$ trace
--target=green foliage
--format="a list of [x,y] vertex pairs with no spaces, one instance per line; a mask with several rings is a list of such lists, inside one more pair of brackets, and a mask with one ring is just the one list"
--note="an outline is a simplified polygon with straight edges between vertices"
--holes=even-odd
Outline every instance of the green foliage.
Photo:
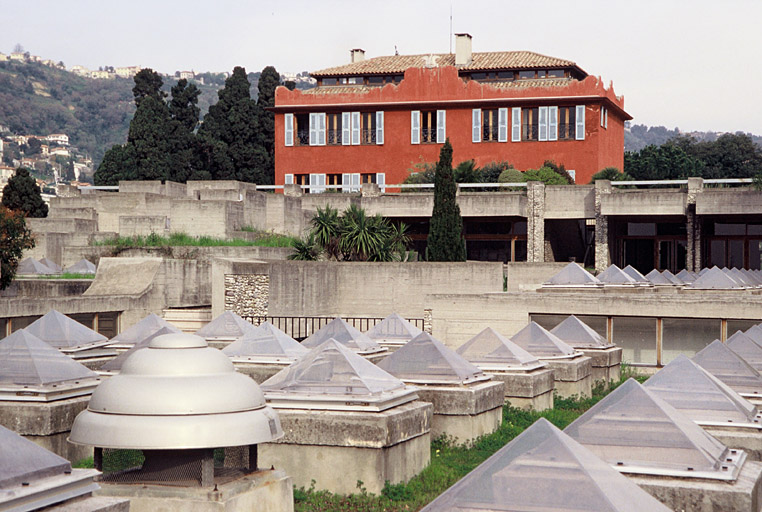
[[198,125],[200,110],[198,106],[198,98],[201,93],[195,84],[188,84],[187,79],[181,79],[171,90],[172,97],[168,106],[171,117],[178,122],[189,132],[193,132]]
[[112,246],[122,249],[152,247],[195,246],[254,246],[277,247],[290,247],[295,239],[288,236],[271,233],[262,233],[253,240],[246,240],[238,238],[224,239],[206,236],[194,237],[181,232],[177,232],[165,237],[152,232],[149,236],[140,236],[116,237],[92,243],[97,246]]
[[550,160],[546,160],[543,164],[543,168],[548,168],[552,170],[557,174],[561,176],[567,183],[559,183],[562,184],[567,184],[574,185],[575,182],[571,175],[567,172],[564,165],[557,165],[554,161]]
[[270,166],[267,171],[274,176],[274,130],[275,132],[274,113],[265,109],[275,105],[275,91],[278,86],[282,85],[280,79],[280,75],[273,66],[267,66],[262,71],[259,77],[258,88],[257,104],[260,108],[259,114],[260,120],[260,126],[263,136],[263,144],[269,157]]
[[627,181],[632,180],[632,177],[626,173],[621,172],[618,168],[614,167],[606,167],[592,176],[590,183],[593,183],[598,180],[623,181]]
[[456,187],[453,175],[452,164],[452,147],[448,139],[443,146],[440,152],[440,159],[435,172],[434,204],[427,243],[426,256],[428,261],[465,261],[466,257],[465,242],[463,235],[463,223],[459,207],[456,201]]
[[314,234],[311,233],[302,239],[294,239],[291,245],[293,252],[286,258],[290,260],[307,261],[315,261],[319,259],[321,252],[321,247],[316,242]]
[[[491,162],[481,167],[477,167],[473,160],[468,160],[460,163],[455,169],[453,173],[454,177],[456,183],[497,183],[501,173],[509,169],[513,169],[513,167],[508,161],[496,162]],[[405,184],[415,184],[434,183],[435,177],[436,163],[419,162],[407,171],[410,173],[404,181]],[[496,189],[481,189],[477,188],[468,190],[475,191],[491,191]],[[405,189],[405,191],[417,191],[414,189]]]
[[24,250],[33,248],[35,243],[31,230],[27,228],[23,212],[19,210],[14,211],[0,205],[0,290],[5,289],[12,281],[16,273],[18,265]]
[[495,183],[499,182],[499,178],[503,172],[514,168],[513,165],[506,161],[499,162],[491,162],[486,164],[478,170],[481,178],[481,183]]
[[454,170],[453,173],[454,179],[456,183],[474,183],[479,182],[478,170],[473,159],[461,162]]
[[521,183],[526,181],[524,175],[524,173],[514,168],[509,168],[501,172],[498,179],[498,183]]
[[166,93],[162,91],[163,81],[160,75],[150,68],[145,68],[138,72],[134,77],[134,86],[132,90],[136,107],[139,107],[143,100],[150,97],[162,102],[166,96]]
[[529,169],[523,173],[525,181],[539,181],[545,183],[545,185],[569,185],[568,179],[550,167],[544,166],[539,169]]
[[41,191],[35,180],[30,174],[28,169],[19,167],[15,172],[6,185],[3,190],[2,205],[11,210],[21,211],[27,217],[39,218],[48,216],[48,207],[41,197]]
[[701,176],[704,164],[699,160],[691,156],[680,146],[669,144],[665,144],[661,146],[647,146],[637,153],[626,152],[624,160],[624,171],[636,180],[683,179],[692,176]]

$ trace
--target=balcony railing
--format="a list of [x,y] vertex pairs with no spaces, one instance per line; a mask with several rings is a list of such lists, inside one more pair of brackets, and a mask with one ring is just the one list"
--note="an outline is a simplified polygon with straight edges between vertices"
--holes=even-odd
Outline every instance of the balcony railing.
[[437,139],[437,128],[421,128],[421,143],[436,143]]
[[377,144],[376,133],[376,129],[363,129],[361,135],[361,144]]
[[498,126],[484,126],[482,133],[482,142],[498,141]]
[[309,131],[307,130],[299,130],[301,131],[297,131],[296,138],[296,144],[299,145],[309,145]]
[[342,145],[342,130],[327,130],[327,145]]

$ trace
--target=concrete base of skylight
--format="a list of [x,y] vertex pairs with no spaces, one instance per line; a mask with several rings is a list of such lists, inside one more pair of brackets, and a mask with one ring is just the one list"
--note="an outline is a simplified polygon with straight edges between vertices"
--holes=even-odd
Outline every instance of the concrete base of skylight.
[[290,475],[295,486],[309,488],[314,479],[316,489],[345,494],[359,492],[356,481],[361,480],[366,491],[379,494],[387,480],[393,484],[406,481],[416,475],[430,463],[431,426],[433,407],[430,403],[416,401],[379,412],[372,412],[277,409],[285,436],[277,441],[258,445],[259,463],[265,467],[272,465]]
[[703,429],[729,448],[742,450],[746,452],[747,456],[747,460],[756,461],[762,461],[762,431],[756,429],[750,428],[727,426],[702,426]]
[[74,360],[92,370],[97,370],[104,364],[114,358],[118,355],[118,351],[110,347],[100,347],[89,350],[69,353],[67,355],[73,358]]
[[434,440],[442,435],[457,438],[457,442],[462,443],[470,441],[480,436],[494,432],[500,425],[502,421],[502,407],[504,403],[504,383],[500,381],[488,381],[465,385],[443,386],[435,385],[417,385],[419,400],[433,404],[433,416],[431,430],[431,435]]
[[371,363],[376,364],[382,360],[390,355],[390,352],[387,350],[384,351],[370,354],[361,354],[364,358],[371,362]]
[[400,348],[405,345],[405,342],[394,342],[378,341],[379,345],[383,348],[387,349],[386,355],[390,354],[394,352]]
[[560,398],[583,397],[590,397],[592,394],[592,358],[584,356],[580,356],[569,359],[552,359],[542,360],[554,371],[555,387],[555,392]]
[[266,363],[240,363],[236,362],[234,365],[237,371],[246,375],[253,379],[256,382],[260,384],[282,370],[287,367],[287,365]]
[[293,512],[293,481],[283,470],[261,470],[229,482],[217,484],[214,489],[199,487],[177,487],[164,485],[100,483],[101,489],[93,495],[126,498],[130,500],[130,512],[182,512],[186,511],[201,512],[226,512],[241,511],[264,512]]
[[729,511],[740,512],[758,512],[762,503],[762,463],[747,460],[742,467],[737,479],[731,482],[726,481],[659,476],[650,476],[626,474],[631,480],[672,510],[680,511],[703,512]]
[[122,498],[118,498],[98,496],[91,496],[71,500],[43,509],[47,512],[130,512],[130,500]]
[[90,395],[48,402],[28,402],[0,401],[0,424],[45,448],[73,462],[92,456],[92,448],[88,447],[72,445],[66,441],[75,418],[82,411],[86,409],[90,399]]
[[600,381],[607,382],[619,382],[621,374],[622,349],[619,347],[611,347],[604,349],[588,349],[578,348],[584,355],[592,359],[592,363],[591,375],[593,383]]
[[504,383],[504,401],[514,407],[525,410],[535,410],[539,411],[553,408],[553,401],[554,381],[553,370],[546,368],[540,368],[526,372],[510,372],[488,373],[494,381],[500,381]]

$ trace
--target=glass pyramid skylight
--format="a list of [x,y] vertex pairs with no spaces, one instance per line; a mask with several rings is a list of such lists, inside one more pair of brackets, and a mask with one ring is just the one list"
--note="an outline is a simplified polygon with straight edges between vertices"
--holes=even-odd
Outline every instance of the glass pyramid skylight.
[[151,313],[135,324],[120,333],[110,340],[112,344],[117,345],[131,346],[144,340],[159,330],[164,329],[166,334],[172,332],[177,333],[182,332],[174,326],[155,314]]
[[402,344],[414,338],[424,332],[396,313],[393,313],[364,333],[370,338],[380,343]]
[[698,424],[706,426],[749,426],[762,430],[762,418],[757,408],[715,377],[685,356],[681,354],[658,372],[647,380],[644,387]]
[[637,281],[618,267],[612,264],[604,271],[597,276],[598,280],[607,285],[623,285],[632,286],[637,284]]
[[34,480],[63,474],[72,469],[69,461],[24,438],[18,434],[4,427],[0,426],[0,473],[0,493],[23,482],[30,482]]
[[264,322],[252,331],[245,334],[240,338],[221,350],[235,362],[254,362],[290,364],[309,352],[308,349],[269,322]]
[[572,314],[550,331],[550,332],[572,347],[580,349],[599,349],[612,347],[609,341]]
[[690,284],[697,278],[696,274],[685,269],[681,269],[676,275],[676,277],[686,284]]
[[535,322],[529,322],[531,323],[509,339],[531,354],[541,359],[564,358],[570,358],[582,354],[564,342],[559,338],[545,329]]
[[276,408],[345,410],[371,410],[380,411],[417,399],[415,388],[408,387],[401,381],[333,339],[329,339],[291,365],[270,378],[260,385],[269,404]]
[[628,265],[621,270],[628,275],[636,281],[642,284],[648,284],[649,282],[642,273],[641,273],[636,269],[630,265]]
[[102,365],[98,370],[103,373],[116,373],[120,371],[124,362],[136,351],[147,347],[151,341],[159,335],[178,333],[179,331],[168,325],[167,327],[162,327],[152,332],[146,334],[142,339],[138,339],[132,346],[132,347]]
[[751,366],[758,371],[762,371],[762,346],[741,331],[738,331],[728,338],[724,344],[740,356]]
[[67,273],[88,274],[95,274],[97,269],[96,265],[86,259],[82,259],[77,262],[66,268],[65,270]]
[[52,310],[26,327],[26,331],[64,352],[73,352],[106,345],[110,342],[106,337],[55,310]]
[[645,275],[646,278],[651,284],[659,286],[672,286],[675,284],[657,270],[655,269]]
[[738,269],[747,279],[751,283],[756,286],[762,286],[762,278],[758,274],[751,270],[747,269]]
[[698,289],[738,289],[743,287],[739,283],[716,266],[704,272],[691,284],[691,288]]
[[46,401],[90,394],[97,384],[97,375],[83,365],[23,329],[17,331],[0,341],[0,400],[25,401]]
[[48,275],[55,274],[56,272],[33,258],[29,257],[18,263],[16,274],[19,275]]
[[668,512],[669,509],[542,417],[517,437],[472,471],[423,509],[422,512],[475,512],[479,511],[542,512]]
[[456,350],[458,354],[484,371],[506,371],[517,370],[526,371],[546,366],[546,364],[541,362],[534,356],[490,327],[483,330]]
[[436,384],[464,384],[491,379],[478,368],[426,332],[422,333],[390,355],[377,363],[378,367],[407,383]]
[[248,322],[236,314],[230,311],[225,311],[196,332],[195,334],[204,338],[208,341],[213,340],[234,340],[242,336],[246,333],[254,330],[254,325]]
[[661,272],[661,273],[665,278],[675,285],[679,286],[683,286],[685,283],[667,269],[666,269]]
[[564,432],[623,473],[650,474],[735,481],[746,457],[745,452],[729,449],[684,415],[633,379],[629,379],[591,408],[566,428]]
[[745,398],[757,398],[762,399],[762,375],[740,356],[719,340],[715,340],[710,344],[693,356],[692,360],[701,366]]
[[759,344],[762,344],[762,327],[759,325],[754,325],[745,332],[745,334]]
[[545,287],[556,287],[602,286],[600,280],[587,271],[582,267],[576,263],[572,262],[542,285]]
[[62,270],[62,268],[52,260],[46,257],[39,259],[38,261],[56,273],[60,273]]
[[360,354],[369,354],[386,350],[375,341],[352,326],[341,318],[337,317],[305,339],[302,343],[303,346],[311,349],[318,346],[328,339],[333,339]]
[[727,271],[724,270],[728,275],[736,280],[740,284],[744,286],[751,287],[755,287],[759,284],[750,279],[750,278],[738,269],[735,267]]

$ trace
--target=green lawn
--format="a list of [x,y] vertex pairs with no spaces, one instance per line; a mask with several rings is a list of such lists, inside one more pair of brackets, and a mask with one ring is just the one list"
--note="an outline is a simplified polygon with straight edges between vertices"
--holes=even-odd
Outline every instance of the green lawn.
[[207,236],[195,237],[182,233],[173,233],[168,236],[162,236],[155,234],[140,236],[117,237],[95,242],[95,246],[111,246],[121,248],[163,247],[180,246],[201,246],[205,247],[218,246],[254,246],[277,247],[291,247],[294,238],[289,236],[271,233],[261,233],[253,240],[246,240],[238,238],[230,239],[215,238]]

